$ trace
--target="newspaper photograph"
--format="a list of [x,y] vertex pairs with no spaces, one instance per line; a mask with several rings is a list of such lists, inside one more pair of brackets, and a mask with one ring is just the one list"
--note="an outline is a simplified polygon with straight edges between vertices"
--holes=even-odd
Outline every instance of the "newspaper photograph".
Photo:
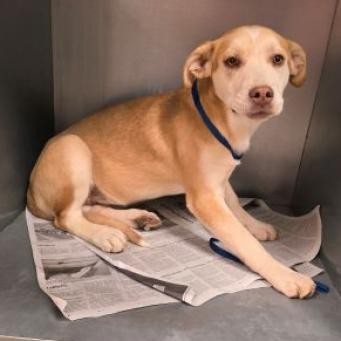
[[71,235],[55,228],[52,223],[35,217],[26,209],[26,217],[39,286],[52,300],[67,319],[74,320],[87,317],[95,317],[145,306],[169,303],[177,301],[135,280],[120,272],[91,251]]
[[[208,242],[211,236],[199,222],[188,212],[183,201],[178,198],[167,198],[150,203],[146,208],[158,214],[162,221],[162,226],[157,230],[140,232],[150,247],[143,247],[128,243],[124,251],[116,254],[107,253],[84,241],[54,228],[50,222],[36,218],[27,211],[27,222],[40,286],[51,298],[66,317],[72,319],[108,314],[144,306],[182,301],[194,306],[200,305],[214,297],[222,294],[263,287],[270,285],[243,265],[215,254],[210,248]],[[274,225],[279,233],[279,239],[261,243],[273,256],[288,266],[298,265],[295,269],[312,277],[323,271],[309,262],[317,255],[321,244],[321,221],[318,207],[302,217],[292,217],[280,214],[272,210],[261,200],[245,199],[241,201],[254,217]]]

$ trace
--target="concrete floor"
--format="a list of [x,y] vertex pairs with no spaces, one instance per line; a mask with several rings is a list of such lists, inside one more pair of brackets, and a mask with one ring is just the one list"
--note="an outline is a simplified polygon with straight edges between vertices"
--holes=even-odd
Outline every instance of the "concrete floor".
[[332,341],[341,341],[341,299],[325,273],[318,278],[331,286],[331,292],[327,294],[320,294],[311,299],[302,301],[288,299],[269,288],[258,289],[218,297],[200,307],[191,307],[181,303],[143,308],[94,319],[86,319],[72,322],[65,320],[43,292],[38,288],[24,215],[22,214],[0,234],[0,334],[73,341],[146,340],[213,340],[218,341],[269,340],[273,341],[280,340],[313,341],[317,340]]

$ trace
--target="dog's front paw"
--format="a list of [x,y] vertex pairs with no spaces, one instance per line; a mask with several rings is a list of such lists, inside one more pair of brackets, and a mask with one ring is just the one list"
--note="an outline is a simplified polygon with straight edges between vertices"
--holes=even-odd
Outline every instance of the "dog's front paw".
[[270,281],[273,287],[285,295],[290,298],[299,298],[301,299],[310,297],[314,294],[316,285],[312,279],[307,276],[303,275],[290,269],[285,269],[282,273],[278,275],[271,280]]
[[277,231],[275,229],[272,225],[266,223],[260,222],[256,222],[258,223],[252,226],[246,226],[253,235],[255,237],[260,241],[273,240],[277,239],[278,235]]
[[103,227],[97,231],[95,235],[93,235],[89,241],[102,250],[102,251],[115,253],[123,251],[125,245],[127,241],[125,234],[118,230],[111,227]]

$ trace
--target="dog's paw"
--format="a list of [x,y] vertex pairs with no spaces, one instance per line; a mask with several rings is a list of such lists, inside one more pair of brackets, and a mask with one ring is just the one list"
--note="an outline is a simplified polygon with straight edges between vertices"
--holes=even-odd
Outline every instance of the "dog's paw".
[[272,225],[266,223],[260,222],[255,225],[251,226],[247,226],[247,227],[254,237],[261,241],[273,240],[277,239],[278,235],[277,231],[275,229]]
[[123,251],[125,245],[127,241],[125,234],[118,230],[111,227],[102,227],[93,235],[89,241],[102,250],[102,251],[115,253]]
[[282,274],[277,276],[271,281],[270,281],[274,288],[290,298],[298,298],[302,299],[310,297],[314,294],[316,286],[313,280],[307,276],[294,271],[290,269],[285,269]]
[[138,211],[136,215],[133,219],[134,225],[138,228],[147,231],[156,229],[161,226],[162,223],[160,219],[155,213],[147,211],[148,210],[136,210]]

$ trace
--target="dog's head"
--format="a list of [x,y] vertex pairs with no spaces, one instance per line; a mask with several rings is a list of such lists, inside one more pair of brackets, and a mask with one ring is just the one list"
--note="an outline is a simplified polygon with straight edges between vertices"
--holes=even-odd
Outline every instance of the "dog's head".
[[184,67],[184,83],[187,87],[192,85],[194,79],[211,78],[216,95],[237,115],[245,115],[252,119],[263,119],[281,113],[283,106],[283,92],[289,80],[296,88],[303,84],[306,74],[306,54],[300,45],[281,36],[268,28],[257,26],[244,26],[232,30],[216,40],[206,42],[195,49],[189,56]]

